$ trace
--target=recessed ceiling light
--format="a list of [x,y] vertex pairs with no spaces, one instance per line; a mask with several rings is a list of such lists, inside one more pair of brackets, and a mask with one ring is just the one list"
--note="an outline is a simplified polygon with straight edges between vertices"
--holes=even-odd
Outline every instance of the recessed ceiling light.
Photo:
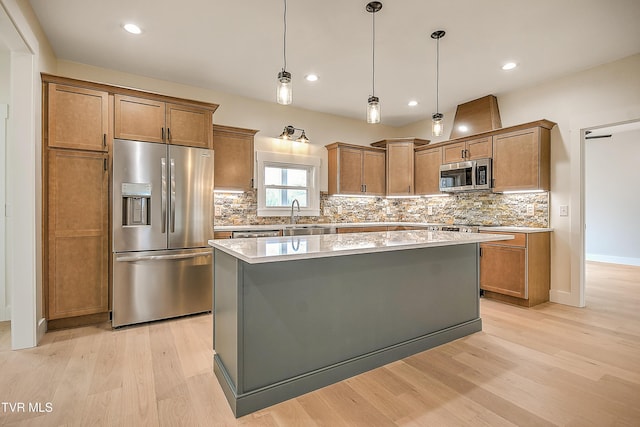
[[408,106],[409,106],[413,107],[418,105],[418,102],[416,100],[412,100],[408,102]]
[[135,25],[137,24],[127,23],[129,24],[126,24],[122,27],[128,32],[134,34],[141,34],[142,31],[139,26]]
[[469,130],[468,126],[464,125],[459,125],[458,128],[459,131],[462,132],[467,132]]
[[318,80],[319,79],[318,75],[314,74],[307,74],[304,79],[310,82],[314,82]]
[[509,63],[505,63],[502,67],[502,70],[509,71],[507,70],[511,70],[517,67],[517,64],[514,62],[507,62]]

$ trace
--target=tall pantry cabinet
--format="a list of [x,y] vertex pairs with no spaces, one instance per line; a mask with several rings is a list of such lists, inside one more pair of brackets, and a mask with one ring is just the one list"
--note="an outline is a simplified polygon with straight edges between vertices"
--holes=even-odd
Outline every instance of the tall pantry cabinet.
[[45,89],[43,159],[45,190],[45,258],[43,266],[45,273],[45,316],[55,328],[55,319],[101,314],[106,318],[109,308],[109,152],[112,138],[109,128],[109,96],[107,92],[50,83]]
[[43,307],[48,329],[53,329],[108,321],[110,309],[110,184],[112,143],[114,138],[131,138],[157,142],[210,148],[212,144],[212,116],[219,105],[176,98],[129,89],[43,74],[43,162]]

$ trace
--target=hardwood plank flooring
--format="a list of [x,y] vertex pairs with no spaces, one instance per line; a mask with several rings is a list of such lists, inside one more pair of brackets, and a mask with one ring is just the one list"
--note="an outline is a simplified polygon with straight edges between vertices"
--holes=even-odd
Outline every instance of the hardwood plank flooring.
[[[144,426],[470,426],[640,426],[640,268],[590,262],[587,266],[587,308],[581,309],[550,303],[527,309],[489,300],[481,300],[483,331],[235,420],[212,371],[212,316],[202,315],[112,331],[107,324],[47,333],[38,348],[11,352],[8,323],[0,323],[0,403],[0,426]],[[11,412],[8,403],[51,403],[52,412]]]

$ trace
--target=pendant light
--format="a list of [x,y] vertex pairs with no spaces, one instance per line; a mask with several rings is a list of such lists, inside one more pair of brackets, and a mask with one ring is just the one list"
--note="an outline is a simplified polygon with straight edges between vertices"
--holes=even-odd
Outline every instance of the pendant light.
[[379,123],[381,118],[380,109],[379,98],[375,96],[375,14],[382,9],[382,3],[377,1],[367,3],[366,10],[372,14],[372,31],[373,35],[372,40],[372,95],[368,97],[367,114],[367,123]]
[[437,137],[442,135],[444,126],[443,121],[444,116],[439,111],[439,42],[441,38],[445,36],[445,31],[441,30],[437,30],[431,34],[431,38],[436,39],[437,47],[437,55],[436,78],[436,112],[432,116],[432,134]]
[[278,80],[276,98],[278,104],[287,105],[292,104],[292,96],[291,73],[286,71],[286,44],[287,22],[286,18],[287,10],[287,2],[284,0],[284,20],[283,43],[283,68],[278,74]]

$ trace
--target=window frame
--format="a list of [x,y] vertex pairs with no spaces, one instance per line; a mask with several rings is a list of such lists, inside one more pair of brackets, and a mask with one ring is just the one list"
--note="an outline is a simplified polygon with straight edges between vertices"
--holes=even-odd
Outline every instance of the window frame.
[[277,186],[265,186],[265,168],[269,166],[278,167],[287,167],[301,169],[306,169],[308,178],[307,187],[296,187],[298,188],[307,188],[308,207],[300,207],[299,213],[296,207],[295,214],[298,216],[320,216],[320,177],[321,159],[317,157],[300,155],[296,155],[281,153],[256,151],[257,193],[258,204],[257,217],[287,216],[291,216],[291,207],[266,207],[266,189],[279,187]]

